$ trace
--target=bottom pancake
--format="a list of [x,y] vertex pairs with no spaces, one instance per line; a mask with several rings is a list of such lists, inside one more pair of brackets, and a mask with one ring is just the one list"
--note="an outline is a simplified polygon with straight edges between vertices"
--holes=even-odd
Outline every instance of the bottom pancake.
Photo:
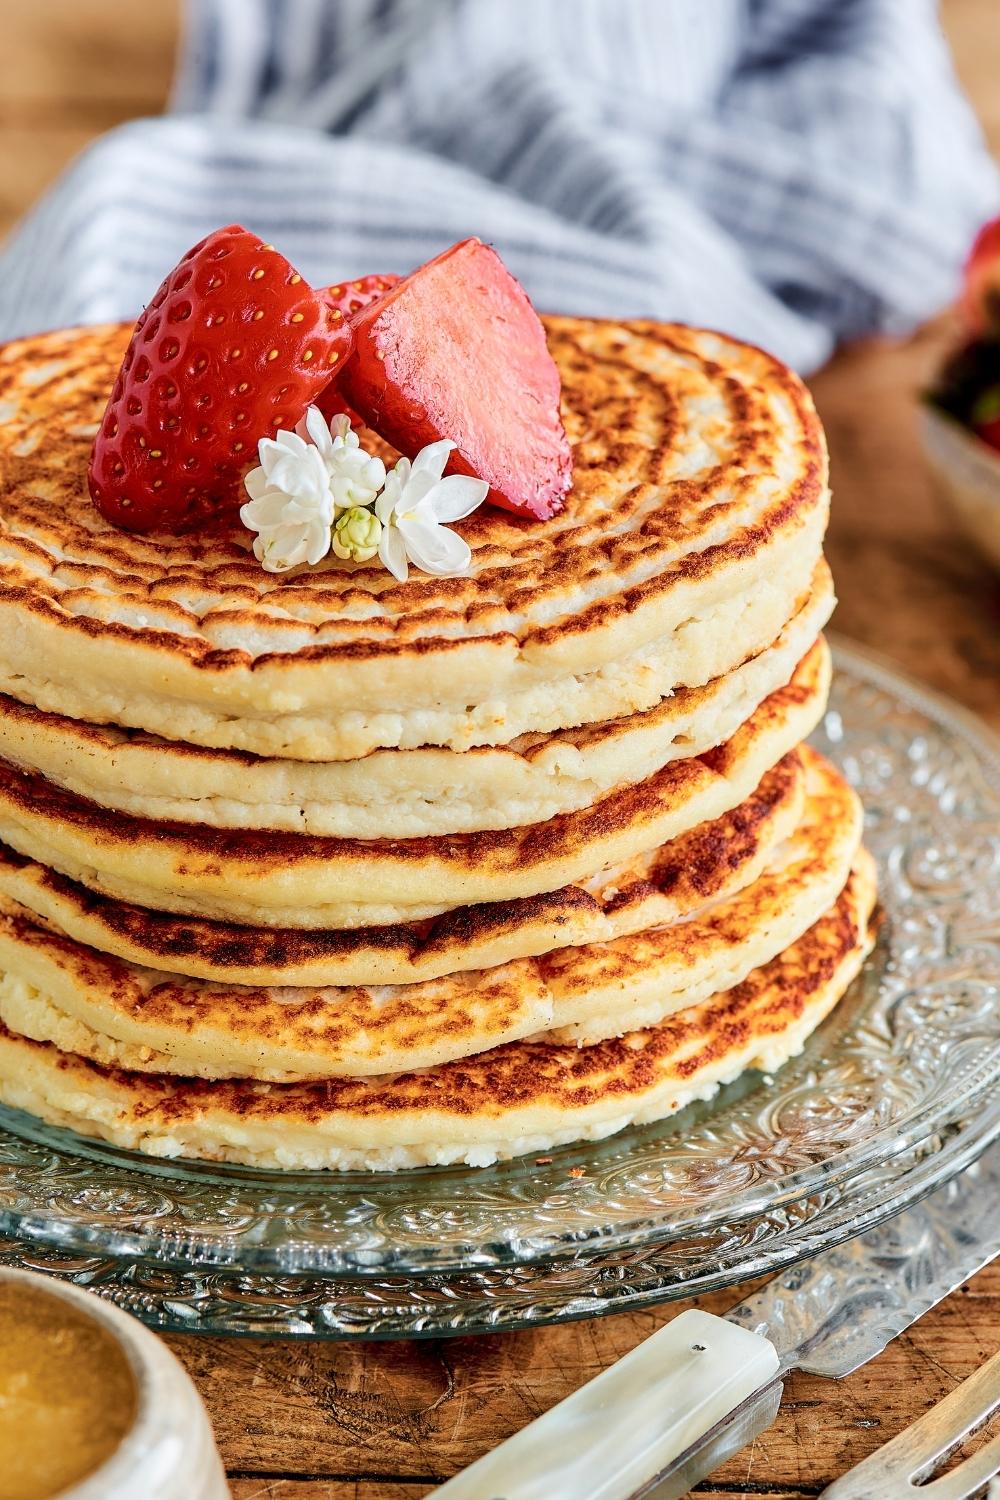
[[206,1082],[131,1072],[98,1065],[0,1027],[0,1101],[62,1126],[155,1156],[231,1161],[265,1168],[387,1170],[462,1162],[479,1165],[580,1140],[602,1138],[633,1124],[663,1119],[695,1099],[704,1099],[751,1067],[772,1072],[795,1053],[841,998],[872,946],[870,921],[876,897],[874,864],[862,850],[837,901],[802,937],[735,987],[672,1016],[657,1026],[589,1046],[523,1041],[425,1070],[372,1079],[345,1078],[313,1083]]

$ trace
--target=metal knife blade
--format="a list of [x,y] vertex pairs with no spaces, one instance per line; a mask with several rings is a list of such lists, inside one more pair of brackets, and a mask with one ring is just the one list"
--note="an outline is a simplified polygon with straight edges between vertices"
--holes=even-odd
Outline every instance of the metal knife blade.
[[783,1371],[795,1368],[830,1377],[843,1377],[876,1356],[898,1335],[1000,1253],[1000,1142],[957,1178],[878,1228],[779,1274],[757,1293],[727,1313],[725,1319],[767,1336],[777,1349]]

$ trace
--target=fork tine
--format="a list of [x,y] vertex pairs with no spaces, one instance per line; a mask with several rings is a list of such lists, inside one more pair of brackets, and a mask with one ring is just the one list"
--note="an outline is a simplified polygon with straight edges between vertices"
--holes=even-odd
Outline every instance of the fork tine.
[[930,1500],[966,1500],[979,1493],[987,1483],[1000,1469],[1000,1434],[997,1434],[968,1458],[949,1472],[912,1492]]
[[972,1430],[981,1425],[1000,1407],[1000,1350],[944,1398],[901,1436],[907,1438],[910,1451],[918,1456],[910,1471],[910,1476],[915,1477],[928,1469],[954,1449]]

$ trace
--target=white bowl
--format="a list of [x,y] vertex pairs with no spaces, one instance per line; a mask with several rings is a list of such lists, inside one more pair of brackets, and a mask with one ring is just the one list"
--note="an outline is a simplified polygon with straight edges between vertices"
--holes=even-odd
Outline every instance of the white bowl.
[[939,490],[949,506],[959,526],[993,565],[1000,570],[1000,454],[956,419],[931,406],[923,406],[921,417],[921,433],[926,453]]
[[96,1295],[75,1286],[31,1272],[1,1268],[0,1279],[22,1283],[66,1303],[99,1325],[121,1348],[134,1374],[138,1397],[135,1421],[109,1459],[99,1468],[60,1495],[60,1500],[173,1500],[230,1500],[230,1494],[205,1408],[187,1373],[163,1342],[131,1316]]

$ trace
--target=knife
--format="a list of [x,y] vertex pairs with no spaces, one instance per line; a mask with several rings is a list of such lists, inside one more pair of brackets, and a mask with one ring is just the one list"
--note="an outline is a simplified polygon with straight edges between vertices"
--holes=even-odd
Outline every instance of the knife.
[[681,1314],[598,1377],[433,1492],[441,1500],[584,1500],[676,1500],[769,1425],[779,1408],[783,1377],[793,1369],[840,1379],[875,1357],[888,1343],[1000,1253],[1000,1146],[998,1142],[974,1165],[923,1201],[876,1229],[784,1271],[721,1318],[694,1308]]

